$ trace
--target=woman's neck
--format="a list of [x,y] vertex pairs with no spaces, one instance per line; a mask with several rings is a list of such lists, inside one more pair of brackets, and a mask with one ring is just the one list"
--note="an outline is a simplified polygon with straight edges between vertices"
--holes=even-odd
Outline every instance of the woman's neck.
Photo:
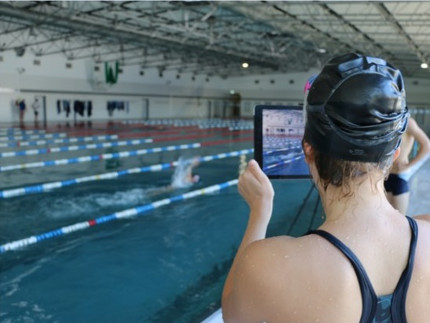
[[359,182],[351,183],[350,188],[350,193],[346,192],[344,187],[336,187],[330,184],[326,190],[320,188],[320,193],[326,217],[326,223],[330,222],[337,223],[346,221],[350,222],[354,222],[358,220],[364,220],[373,217],[391,213],[395,211],[386,198],[382,179],[377,181],[368,176],[367,178]]

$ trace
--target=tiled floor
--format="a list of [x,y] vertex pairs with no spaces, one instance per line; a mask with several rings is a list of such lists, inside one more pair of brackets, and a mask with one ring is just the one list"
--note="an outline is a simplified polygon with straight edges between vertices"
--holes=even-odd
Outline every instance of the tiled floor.
[[407,214],[412,216],[416,215],[425,214],[430,214],[430,158],[410,180],[410,189],[411,193],[409,206]]

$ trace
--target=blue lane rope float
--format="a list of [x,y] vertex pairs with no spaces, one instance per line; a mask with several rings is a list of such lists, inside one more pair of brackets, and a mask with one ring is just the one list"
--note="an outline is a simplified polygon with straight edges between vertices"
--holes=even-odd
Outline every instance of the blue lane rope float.
[[102,135],[98,136],[75,137],[59,139],[44,140],[32,141],[20,141],[4,143],[0,143],[0,147],[15,147],[34,146],[50,144],[73,143],[83,142],[96,141],[112,140],[116,140],[120,137],[117,135]]
[[153,125],[165,125],[177,127],[190,126],[196,126],[202,129],[217,128],[232,128],[228,130],[240,130],[253,129],[253,121],[237,120],[226,120],[220,119],[214,118],[216,119],[207,120],[203,119],[199,120],[193,119],[155,119],[140,121],[142,120],[129,120],[121,122],[124,124],[136,124]]
[[14,157],[21,156],[37,155],[44,154],[61,152],[83,150],[88,150],[93,149],[114,147],[138,145],[146,143],[152,143],[154,139],[138,139],[119,141],[115,142],[99,143],[81,145],[69,146],[65,146],[49,148],[34,149],[30,150],[18,151],[6,152],[0,153],[0,158]]
[[50,134],[46,134],[26,135],[20,135],[16,136],[12,135],[8,135],[5,137],[0,137],[0,141],[11,141],[22,140],[41,139],[61,138],[68,136],[64,133],[51,133]]
[[10,242],[0,245],[0,254],[10,251],[20,249],[30,245],[38,243],[42,241],[65,235],[77,231],[83,230],[101,224],[122,219],[132,218],[139,215],[143,215],[148,212],[160,207],[199,196],[216,192],[237,184],[239,180],[235,179],[223,183],[217,184],[200,189],[191,191],[187,193],[182,194],[160,200],[147,204],[128,209],[118,212],[103,216],[90,220],[77,223],[57,229],[37,235]]
[[104,154],[78,157],[67,159],[54,160],[12,165],[0,166],[0,172],[4,172],[19,169],[24,169],[42,167],[57,166],[62,165],[89,162],[103,160],[124,158],[129,157],[148,154],[160,152],[180,150],[198,148],[202,147],[200,143],[194,143],[190,144],[186,144],[171,146],[157,147],[138,150]]
[[[105,180],[117,178],[121,176],[140,173],[162,171],[171,168],[176,167],[178,162],[176,161],[169,163],[158,164],[137,168],[127,169],[125,170],[88,176],[72,179],[35,185],[0,191],[0,199],[10,198],[18,196],[40,193],[45,192],[64,187],[92,181]],[[242,149],[244,150],[235,151],[213,155],[198,157],[199,162],[205,162],[227,158],[245,155],[252,153],[254,149]]]

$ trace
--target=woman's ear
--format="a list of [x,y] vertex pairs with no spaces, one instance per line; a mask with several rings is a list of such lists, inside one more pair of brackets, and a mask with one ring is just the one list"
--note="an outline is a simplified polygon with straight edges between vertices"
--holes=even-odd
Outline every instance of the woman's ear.
[[395,152],[393,157],[393,161],[395,161],[398,157],[400,154],[401,148],[399,148],[401,147],[397,148]]
[[309,163],[314,160],[314,151],[312,147],[308,142],[304,141],[303,142],[303,149],[305,157],[307,163]]

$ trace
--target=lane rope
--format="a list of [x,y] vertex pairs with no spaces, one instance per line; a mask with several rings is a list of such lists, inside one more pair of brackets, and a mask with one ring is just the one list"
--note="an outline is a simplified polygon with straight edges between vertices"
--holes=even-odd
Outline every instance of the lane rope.
[[42,167],[56,166],[70,164],[89,162],[102,160],[117,159],[160,152],[180,150],[198,148],[202,147],[200,143],[193,143],[191,144],[185,144],[179,145],[149,148],[145,149],[130,151],[125,151],[121,152],[87,156],[78,157],[67,159],[63,159],[37,162],[21,164],[12,165],[0,166],[0,172],[4,172],[19,169],[24,169]]
[[54,153],[71,151],[84,150],[124,146],[129,146],[138,145],[146,143],[152,143],[154,139],[147,138],[149,139],[139,139],[119,141],[115,142],[99,143],[81,145],[69,146],[64,146],[48,148],[34,149],[30,150],[16,151],[6,152],[0,153],[0,158],[36,155]]
[[84,230],[97,225],[113,221],[130,218],[134,217],[138,215],[142,215],[160,207],[199,196],[219,191],[238,184],[238,179],[234,179],[223,183],[217,184],[200,189],[191,191],[190,192],[163,199],[147,204],[128,209],[103,216],[91,220],[80,222],[57,229],[22,239],[6,243],[0,246],[0,254],[10,251],[20,249],[39,242],[50,239],[69,234],[73,232]]
[[26,135],[20,135],[16,136],[12,135],[7,135],[7,137],[0,137],[0,141],[11,141],[22,140],[41,139],[59,138],[63,138],[67,136],[66,133],[51,133],[50,134],[46,134]]
[[0,129],[0,135],[2,136],[12,134],[12,135],[17,134],[25,135],[40,134],[46,133],[46,131],[41,129],[37,130],[27,130],[16,128],[8,128],[6,129]]
[[97,136],[75,137],[59,139],[46,140],[30,141],[20,141],[4,143],[0,143],[0,147],[15,147],[34,146],[50,144],[73,143],[93,141],[118,140],[119,136],[117,135],[101,135]]
[[[118,171],[88,176],[72,179],[35,185],[0,191],[0,199],[10,198],[18,196],[40,193],[45,192],[64,187],[92,181],[113,179],[127,175],[140,173],[161,171],[178,166],[178,161],[168,163],[158,164],[136,168],[129,169]],[[198,158],[199,162],[205,162],[227,158],[240,156],[244,156],[253,152],[253,149],[244,149],[239,151],[235,151],[213,155],[203,156]]]

